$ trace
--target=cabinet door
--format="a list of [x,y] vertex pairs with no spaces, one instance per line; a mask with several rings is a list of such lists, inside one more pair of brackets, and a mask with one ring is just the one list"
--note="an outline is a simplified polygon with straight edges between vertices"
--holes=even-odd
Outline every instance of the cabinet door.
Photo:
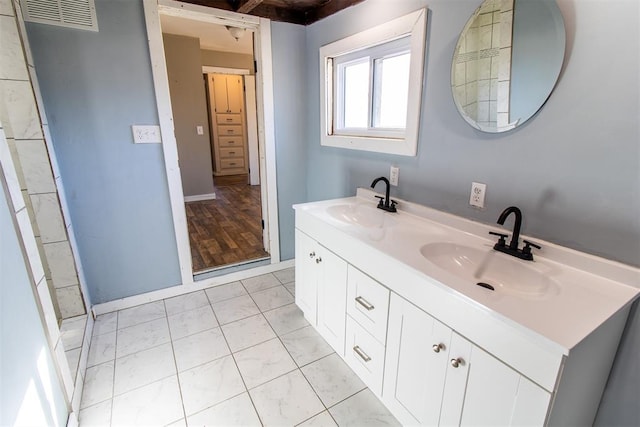
[[213,94],[215,111],[218,113],[229,113],[228,101],[227,80],[227,75],[209,75],[213,86]]
[[317,291],[318,269],[316,265],[316,242],[308,236],[296,229],[295,232],[295,266],[296,284],[295,301],[297,305],[303,312],[306,319],[314,326],[317,324]]
[[242,76],[238,76],[228,75],[227,78],[228,109],[229,113],[235,113],[240,114],[243,110],[243,89]]
[[383,401],[403,425],[438,425],[448,359],[448,351],[452,333],[450,329],[407,301],[392,293],[390,305],[384,380]]
[[318,303],[317,323],[319,332],[338,354],[344,357],[345,341],[346,309],[347,287],[347,263],[324,247],[318,245],[317,255],[318,279],[317,285]]
[[[504,363],[460,337],[455,335],[449,358],[454,359],[453,353],[455,342],[466,342],[470,352],[467,360],[455,367],[449,363],[442,408],[441,425],[476,426],[480,425],[503,426],[539,426],[544,425],[550,400],[550,393],[538,386]],[[465,381],[455,381],[456,376],[460,378],[464,377]]]

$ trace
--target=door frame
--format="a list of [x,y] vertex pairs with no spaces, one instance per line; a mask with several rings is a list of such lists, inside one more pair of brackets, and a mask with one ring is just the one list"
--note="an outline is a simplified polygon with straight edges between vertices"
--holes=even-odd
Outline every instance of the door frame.
[[265,159],[264,176],[261,184],[264,188],[261,193],[266,194],[266,213],[263,204],[264,227],[263,234],[268,241],[271,265],[280,263],[280,253],[278,220],[275,151],[274,107],[270,20],[172,0],[143,0],[144,11],[155,92],[167,180],[175,233],[181,277],[183,285],[193,284],[194,280],[183,192],[179,166],[168,80],[160,20],[160,13],[222,25],[229,25],[254,30],[254,54],[257,66],[256,83],[258,130],[258,138],[264,148],[262,155]]

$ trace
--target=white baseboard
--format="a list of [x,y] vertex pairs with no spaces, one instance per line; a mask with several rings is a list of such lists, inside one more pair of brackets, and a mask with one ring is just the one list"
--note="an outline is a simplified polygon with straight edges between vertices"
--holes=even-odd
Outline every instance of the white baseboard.
[[263,274],[265,274],[295,266],[295,260],[291,259],[277,263],[253,268],[228,274],[223,276],[209,278],[196,282],[182,284],[159,290],[137,295],[103,303],[92,306],[92,311],[97,315],[108,313],[128,308],[177,296],[212,287],[217,286]]
[[216,194],[214,193],[208,193],[210,194],[205,194],[189,196],[185,196],[184,199],[185,202],[189,202],[200,201],[216,199]]

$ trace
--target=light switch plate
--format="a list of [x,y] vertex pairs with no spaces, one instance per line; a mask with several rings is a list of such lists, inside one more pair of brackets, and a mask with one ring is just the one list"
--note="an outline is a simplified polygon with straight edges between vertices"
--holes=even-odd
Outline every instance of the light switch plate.
[[161,138],[160,127],[156,125],[132,125],[132,130],[134,143],[161,143]]
[[197,135],[204,135],[204,131],[203,126],[199,125],[197,126],[196,127]]

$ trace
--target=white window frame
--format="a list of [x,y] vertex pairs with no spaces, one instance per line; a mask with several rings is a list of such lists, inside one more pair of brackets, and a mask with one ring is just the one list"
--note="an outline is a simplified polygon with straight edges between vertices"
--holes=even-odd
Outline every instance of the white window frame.
[[[320,48],[321,118],[321,145],[327,146],[408,156],[415,156],[417,152],[421,105],[424,80],[423,75],[426,44],[427,9],[421,9],[380,25],[326,45]],[[410,35],[410,48],[411,58],[409,76],[409,91],[405,132],[381,132],[377,134],[371,131],[360,133],[342,130],[339,134],[334,131],[334,58],[386,43]]]

